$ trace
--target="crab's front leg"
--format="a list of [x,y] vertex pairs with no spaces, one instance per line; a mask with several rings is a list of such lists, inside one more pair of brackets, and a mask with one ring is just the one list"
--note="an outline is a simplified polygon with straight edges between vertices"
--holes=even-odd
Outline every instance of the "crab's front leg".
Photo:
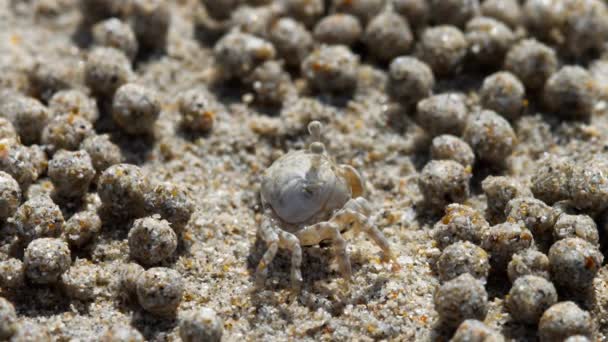
[[279,243],[278,227],[275,225],[274,221],[266,216],[259,228],[259,236],[267,244],[267,249],[258,264],[255,275],[256,288],[262,288],[268,273],[268,267],[275,257],[278,251]]
[[346,242],[340,232],[340,227],[333,222],[329,221],[327,222],[321,222],[304,228],[297,233],[298,237],[303,245],[315,245],[325,240],[331,240],[333,245],[335,254],[341,274],[346,280],[350,280],[352,273],[351,265]]
[[291,273],[290,278],[292,286],[294,290],[299,288],[302,282],[301,268],[302,258],[302,251],[299,240],[294,234],[281,230],[279,233],[279,239],[281,247],[285,248],[290,251],[291,255]]
[[294,235],[281,229],[268,214],[264,219],[259,229],[259,236],[264,240],[267,245],[267,249],[260,261],[256,269],[255,280],[257,288],[262,288],[267,277],[268,273],[268,267],[274,259],[278,251],[279,247],[284,248],[290,251],[292,263],[291,268],[291,282],[294,289],[299,287],[302,281],[301,271],[302,253],[299,239]]
[[355,229],[363,231],[382,249],[384,255],[384,259],[388,260],[393,258],[392,252],[388,241],[384,235],[374,224],[368,216],[371,212],[369,202],[361,196],[348,201],[342,209],[335,213],[335,214],[331,221],[341,225],[346,225],[352,223]]

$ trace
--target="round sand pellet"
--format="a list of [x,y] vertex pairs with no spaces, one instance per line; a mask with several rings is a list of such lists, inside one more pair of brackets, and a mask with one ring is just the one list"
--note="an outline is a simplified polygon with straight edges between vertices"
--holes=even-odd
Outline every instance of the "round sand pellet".
[[157,315],[163,316],[173,314],[179,305],[181,301],[184,289],[182,277],[177,271],[168,268],[158,267],[149,269],[141,274],[137,281],[137,296],[140,304],[145,310]]
[[205,341],[210,342],[217,342],[221,341],[223,333],[223,321],[212,309],[206,308],[201,308],[186,312],[180,320],[179,325],[179,332],[181,339],[185,342]]
[[33,283],[44,284],[55,283],[70,266],[71,262],[71,255],[68,245],[62,239],[48,238],[41,238],[32,241],[25,250],[24,256],[25,274]]
[[148,217],[135,220],[129,232],[128,241],[130,254],[133,259],[144,265],[154,265],[171,256],[177,247],[177,236],[166,220],[162,220],[157,217]]

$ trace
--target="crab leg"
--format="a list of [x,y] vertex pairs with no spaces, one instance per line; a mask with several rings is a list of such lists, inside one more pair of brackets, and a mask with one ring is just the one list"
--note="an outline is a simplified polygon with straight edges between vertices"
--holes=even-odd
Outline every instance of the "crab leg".
[[261,288],[263,285],[268,273],[268,267],[275,257],[277,253],[279,245],[279,237],[277,233],[277,229],[274,225],[271,219],[265,219],[259,229],[259,235],[264,241],[267,245],[267,249],[260,261],[257,267],[255,276],[256,280],[256,287]]
[[291,279],[292,287],[295,289],[299,287],[302,281],[301,269],[302,257],[302,252],[299,239],[293,234],[289,233],[285,231],[280,231],[279,235],[281,247],[288,249],[292,253],[291,262]]
[[346,241],[345,241],[340,232],[340,227],[334,222],[329,221],[327,222],[321,222],[304,228],[297,233],[298,236],[303,245],[314,245],[319,243],[324,240],[331,240],[333,244],[334,250],[340,271],[344,278],[348,280],[351,278],[352,274],[350,259],[348,254]]
[[381,248],[384,254],[384,258],[388,260],[392,258],[392,253],[388,241],[382,232],[377,229],[377,228],[368,217],[361,213],[361,211],[366,212],[368,211],[368,203],[362,198],[355,199],[351,199],[345,206],[345,208],[337,212],[332,219],[333,222],[336,222],[341,225],[346,225],[354,222],[354,228],[364,232]]

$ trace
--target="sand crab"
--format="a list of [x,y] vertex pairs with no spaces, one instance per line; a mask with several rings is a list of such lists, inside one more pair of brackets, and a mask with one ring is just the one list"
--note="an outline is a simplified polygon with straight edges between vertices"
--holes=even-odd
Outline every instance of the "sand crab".
[[276,255],[278,248],[285,248],[291,252],[291,280],[293,288],[299,288],[302,282],[301,269],[302,254],[301,246],[310,246],[328,240],[332,243],[341,274],[346,280],[350,280],[352,271],[346,243],[341,233],[350,227],[368,234],[375,243],[382,249],[385,259],[391,258],[391,251],[387,240],[372,222],[370,204],[364,197],[364,183],[361,176],[351,165],[337,165],[327,153],[321,139],[321,122],[314,121],[309,124],[308,129],[313,141],[307,149],[291,152],[276,160],[263,174],[261,189],[261,198],[265,212],[265,218],[259,228],[259,235],[267,245],[267,249],[258,265],[256,272],[256,286],[261,288],[267,275],[267,268]]

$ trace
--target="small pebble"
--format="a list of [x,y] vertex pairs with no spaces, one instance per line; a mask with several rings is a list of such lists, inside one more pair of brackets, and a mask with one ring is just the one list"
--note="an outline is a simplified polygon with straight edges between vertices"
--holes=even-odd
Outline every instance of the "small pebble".
[[83,263],[84,264],[71,266],[66,272],[62,274],[61,278],[63,289],[66,294],[69,298],[85,301],[93,300],[97,292],[95,292],[99,270],[97,266],[89,264]]
[[490,220],[491,221],[496,223],[504,221],[506,217],[505,209],[509,201],[515,198],[526,197],[532,197],[532,194],[529,188],[513,177],[503,176],[489,176],[483,180],[481,186],[487,200],[487,215]]
[[48,157],[46,152],[46,148],[39,145],[30,145],[28,147],[30,156],[30,160],[35,168],[38,175],[43,175],[47,173],[48,163]]
[[222,20],[223,19],[227,19],[236,7],[240,4],[241,0],[199,0],[206,9],[207,13],[212,17],[216,19]]
[[115,48],[122,51],[130,60],[134,60],[137,54],[139,46],[135,34],[129,25],[128,25],[117,18],[111,18],[98,23],[92,28],[93,42],[95,45]]
[[322,92],[335,93],[352,91],[356,88],[357,82],[357,74],[359,63],[358,56],[351,52],[346,46],[338,45],[323,45],[316,49],[303,61],[301,69],[304,76],[312,86],[318,89]]
[[123,156],[121,150],[117,145],[110,141],[109,135],[105,134],[99,135],[92,135],[83,140],[80,146],[80,149],[86,151],[90,157],[93,166],[98,173],[101,173],[111,166],[119,164],[123,161]]
[[413,57],[404,56],[395,58],[390,64],[389,69],[389,74],[387,88],[390,95],[396,100],[407,105],[418,103],[421,100],[430,96],[435,84],[435,79],[431,69],[423,62]]
[[0,221],[4,221],[15,213],[21,202],[22,194],[19,184],[12,176],[5,172],[0,171]]
[[50,197],[42,195],[30,199],[23,203],[17,210],[15,214],[11,219],[18,236],[24,245],[35,239],[46,237],[57,237],[62,233],[64,221],[63,215],[59,207],[53,201]]
[[3,140],[11,141],[16,144],[20,142],[20,139],[16,130],[12,123],[6,118],[2,117],[0,117],[0,141]]
[[53,118],[44,129],[42,135],[42,143],[52,150],[55,151],[62,149],[73,151],[73,150],[77,150],[81,142],[87,137],[95,133],[91,123],[85,118],[79,115],[69,114],[65,114]]
[[175,312],[181,301],[184,290],[183,280],[180,274],[176,271],[172,269],[161,267],[157,267],[149,269],[141,274],[137,281],[137,295],[140,305],[147,311],[156,315],[162,316],[171,315]]
[[544,89],[543,99],[546,106],[551,112],[563,119],[570,119],[586,121],[590,120],[595,102],[595,83],[590,73],[582,67],[576,66],[564,66],[547,80]]
[[504,56],[515,41],[515,35],[507,25],[495,19],[486,17],[478,17],[469,21],[466,25],[466,29],[465,36],[469,45],[470,56],[477,62],[484,65],[495,66],[499,66],[503,64]]
[[433,137],[443,134],[450,134],[458,136],[462,134],[466,124],[468,115],[468,110],[464,101],[464,97],[459,94],[453,93],[446,93],[429,97],[418,102],[417,107],[416,119],[418,124],[428,132]]
[[123,264],[118,272],[118,277],[121,290],[127,295],[132,295],[136,293],[137,287],[137,280],[139,279],[140,275],[144,273],[145,269],[137,263],[132,262],[132,263]]
[[547,79],[557,71],[558,63],[557,57],[555,51],[548,46],[533,39],[526,39],[512,46],[505,57],[504,68],[516,76],[528,89],[535,90],[542,89]]
[[523,84],[514,75],[509,72],[497,72],[485,78],[481,90],[480,88],[481,103],[483,107],[494,111],[511,121],[518,119],[522,114],[525,107],[525,89]]
[[33,98],[18,95],[10,98],[1,109],[3,116],[10,120],[14,128],[18,132],[21,143],[28,145],[39,143],[44,128],[50,120],[52,116],[50,110],[39,101]]
[[463,134],[463,139],[474,149],[477,159],[499,166],[503,165],[505,161],[512,153],[517,143],[517,137],[512,127],[509,122],[495,112],[490,110],[483,110],[469,116]]
[[214,342],[220,342],[223,334],[223,321],[212,309],[206,308],[200,308],[184,313],[179,322],[179,332],[181,339],[185,342],[195,342],[199,341]]
[[73,152],[69,151],[61,150],[54,155],[48,166],[48,174],[55,187],[56,194],[61,197],[70,198],[80,198],[87,193],[91,182],[96,174],[90,157],[87,152],[81,150]]
[[24,257],[25,275],[33,282],[39,284],[48,284],[57,282],[63,273],[68,270],[71,264],[71,255],[68,245],[63,240],[54,238],[41,238],[32,241],[25,250]]
[[15,258],[11,258],[7,260],[0,261],[0,288],[9,289],[16,289],[21,287],[24,283],[25,269],[22,261]]
[[215,59],[223,73],[229,78],[233,78],[242,79],[247,76],[259,65],[268,60],[274,59],[276,55],[276,51],[272,43],[252,35],[236,31],[227,34],[220,39],[216,44],[213,50]]
[[555,304],[544,312],[539,322],[538,329],[538,335],[541,342],[548,342],[564,340],[568,337],[576,335],[581,335],[587,337],[591,337],[593,332],[593,323],[591,319],[591,315],[586,311],[578,307],[574,302],[568,301]]
[[470,196],[469,181],[472,175],[460,164],[451,160],[432,160],[421,171],[418,181],[418,185],[427,205],[435,210],[441,211],[446,206],[452,203],[462,203]]
[[113,48],[105,47],[96,47],[89,53],[85,68],[85,83],[96,96],[103,98],[112,98],[117,89],[128,82],[133,76],[133,72],[131,68],[131,64],[127,56],[121,51]]
[[336,13],[343,13],[352,15],[356,17],[360,20],[362,24],[365,24],[381,12],[385,5],[385,0],[334,0],[332,10],[331,12]]
[[512,28],[516,28],[522,24],[522,9],[518,0],[485,0],[481,5],[481,13],[485,16],[497,19],[508,25]]
[[437,76],[446,76],[458,72],[461,68],[467,54],[468,44],[464,34],[457,28],[453,26],[437,26],[427,29],[423,32],[418,43],[417,49],[417,53],[420,59],[428,64]]
[[562,212],[559,216],[553,228],[553,237],[555,241],[570,238],[577,237],[587,241],[596,246],[599,246],[599,234],[597,226],[594,220],[589,215],[570,215]]
[[178,98],[178,105],[181,116],[181,125],[183,129],[193,132],[205,133],[211,131],[214,125],[215,119],[220,108],[206,89],[194,88],[185,91],[180,94]]
[[171,182],[163,182],[154,186],[151,192],[146,195],[146,205],[149,212],[153,212],[160,215],[164,219],[170,222],[172,228],[178,232],[185,227],[195,209],[194,204],[189,196],[188,189],[179,184]]
[[428,21],[430,17],[430,5],[428,0],[392,0],[393,9],[399,14],[406,18],[413,28],[419,29],[427,25]]
[[450,342],[504,342],[505,338],[498,332],[492,329],[482,322],[478,320],[473,319],[469,319],[462,322],[454,334]]
[[561,12],[563,15],[560,30],[563,37],[563,48],[568,55],[576,57],[583,57],[587,54],[593,54],[602,49],[605,43],[608,39],[608,7],[604,1],[600,0],[565,0],[564,5],[565,9]]
[[569,199],[570,197],[570,183],[574,169],[574,164],[566,157],[562,157],[551,154],[545,154],[539,161],[531,180],[531,190],[535,197],[551,205],[559,201]]
[[532,248],[528,248],[513,255],[512,258],[507,267],[507,274],[511,283],[513,283],[517,278],[528,275],[532,275],[544,278],[550,280],[550,266],[548,257],[543,253]]
[[459,204],[449,204],[445,210],[445,216],[435,224],[432,235],[442,249],[450,245],[460,241],[469,241],[479,246],[482,242],[484,237],[488,234],[489,228],[489,224],[480,212],[468,206]]
[[15,333],[17,329],[18,323],[17,315],[14,307],[11,302],[10,302],[4,298],[0,297],[0,340],[7,340]]
[[163,260],[168,258],[173,254],[177,247],[177,236],[171,227],[168,221],[159,219],[158,217],[153,216],[135,220],[129,232],[128,239],[129,249],[131,258],[137,260],[140,264],[148,266],[157,264]]
[[589,242],[580,238],[567,238],[555,242],[551,247],[548,254],[551,270],[551,277],[556,286],[561,289],[575,293],[581,294],[591,287],[593,279],[601,267],[604,257],[597,247]]
[[25,200],[30,200],[34,198],[43,196],[47,197],[52,198],[55,192],[54,184],[48,178],[39,179],[35,184],[33,184],[28,187],[25,193]]
[[149,49],[153,50],[166,48],[169,28],[171,21],[171,15],[169,9],[169,4],[164,0],[133,0],[132,12],[133,30],[142,50]]
[[559,214],[551,207],[539,200],[531,197],[521,197],[510,200],[505,207],[505,212],[508,222],[515,222],[520,224],[530,230],[533,234],[537,245],[544,247],[550,246],[552,239],[552,231]]
[[133,327],[129,325],[123,324],[114,324],[106,329],[101,338],[101,342],[144,342],[145,340],[142,334],[138,330]]
[[23,190],[27,189],[30,185],[38,179],[39,171],[36,164],[34,165],[30,149],[20,144],[16,144],[12,141],[5,139],[0,141],[0,170],[10,175],[13,179],[17,181]]
[[537,323],[543,313],[550,307],[557,302],[558,296],[555,288],[553,284],[545,278],[532,275],[526,275],[516,279],[506,298],[506,307],[515,321],[533,325]]
[[507,271],[507,266],[513,255],[534,245],[534,239],[532,233],[527,229],[515,223],[506,222],[490,227],[489,232],[483,239],[482,246],[491,256],[490,260],[493,271],[500,273]]
[[363,41],[367,47],[370,54],[381,62],[388,62],[397,57],[405,54],[409,51],[413,41],[413,36],[407,20],[401,16],[391,11],[385,11],[376,16],[368,23],[363,36]]
[[431,159],[436,160],[452,160],[457,162],[466,168],[467,167],[472,167],[475,161],[475,156],[473,151],[469,145],[461,139],[455,136],[447,134],[443,134],[432,139],[430,151]]
[[462,274],[466,273],[470,274],[475,278],[484,281],[486,280],[490,269],[489,258],[488,254],[481,248],[468,241],[457,242],[445,248],[442,253],[437,262],[437,267],[440,280],[444,282],[451,280]]
[[246,79],[246,83],[250,84],[255,94],[256,100],[261,103],[271,105],[281,105],[292,90],[292,85],[290,75],[285,71],[281,62],[275,61],[267,61],[253,70],[250,76]]
[[479,0],[430,0],[432,17],[431,17],[434,22],[438,24],[443,24],[452,25],[463,28],[468,21],[480,13],[480,9]]
[[437,291],[434,297],[435,309],[444,325],[450,327],[458,327],[464,320],[471,319],[484,320],[488,309],[488,296],[482,282],[476,279],[467,272],[443,284]]
[[313,49],[313,40],[312,36],[305,26],[291,18],[281,18],[271,25],[269,35],[269,39],[277,50],[277,55],[283,59],[288,67],[295,68],[299,68],[301,64],[308,55]]
[[275,6],[257,6],[255,7],[244,5],[238,7],[232,12],[230,20],[230,25],[233,29],[237,29],[241,32],[251,34],[259,37],[266,38],[268,37],[268,32],[272,22],[276,21],[278,13],[275,9]]
[[46,102],[56,93],[60,91],[72,88],[79,81],[81,69],[78,61],[63,58],[55,57],[53,58],[46,58],[38,62],[34,67],[29,74],[30,91],[32,95]]
[[128,134],[148,134],[152,133],[155,123],[159,116],[161,111],[161,103],[158,94],[154,91],[140,85],[132,83],[128,83],[118,88],[114,97],[112,105],[112,113],[114,121]]
[[285,0],[284,5],[286,9],[286,13],[291,17],[309,27],[313,27],[318,20],[325,14],[325,0]]
[[590,161],[583,163],[577,164],[573,167],[571,177],[569,180],[569,187],[570,198],[574,206],[580,210],[594,213],[598,213],[608,208],[608,175],[605,171],[608,167],[608,158],[602,154],[593,155]]
[[148,180],[139,167],[129,164],[116,164],[105,170],[101,175],[98,182],[98,193],[104,207],[109,210],[112,215],[119,218],[142,217],[145,213],[145,196],[150,188]]
[[340,45],[351,46],[357,42],[361,37],[363,33],[363,29],[360,22],[357,17],[347,14],[338,13],[331,15],[325,17],[318,22],[313,31],[314,37],[318,42],[330,45]]
[[66,241],[72,246],[78,248],[82,247],[95,240],[101,230],[102,222],[96,211],[90,210],[86,210],[74,214],[64,223],[64,233]]
[[49,102],[49,108],[54,114],[56,116],[67,114],[79,115],[83,117],[87,120],[92,123],[96,122],[99,116],[99,112],[96,101],[80,90],[72,89],[64,90],[55,93]]
[[522,12],[524,20],[526,26],[534,35],[547,40],[553,40],[551,32],[563,18],[562,13],[564,10],[565,1],[526,0],[523,6],[523,10]]

